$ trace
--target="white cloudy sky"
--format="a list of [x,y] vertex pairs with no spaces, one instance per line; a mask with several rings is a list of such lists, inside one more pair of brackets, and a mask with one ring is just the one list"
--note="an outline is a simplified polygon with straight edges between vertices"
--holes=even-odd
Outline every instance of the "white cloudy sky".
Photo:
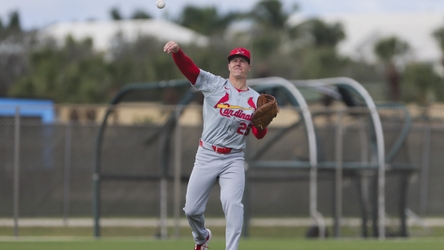
[[[172,17],[178,15],[185,5],[190,4],[204,6],[213,5],[219,8],[223,12],[231,10],[241,10],[243,11],[251,9],[259,0],[165,0],[167,6],[162,10],[157,9],[155,5],[156,0],[0,0],[0,19],[5,23],[9,14],[14,10],[18,10],[21,18],[22,26],[26,29],[42,27],[54,22],[69,21],[81,21],[90,19],[101,20],[109,20],[109,10],[113,7],[117,7],[121,12],[124,17],[128,17],[137,9],[142,9],[158,19],[166,15]],[[281,0],[285,7],[289,9],[296,3],[299,5],[299,13],[315,14],[330,13],[371,12],[406,11],[426,11],[431,10],[444,12],[444,0]]]

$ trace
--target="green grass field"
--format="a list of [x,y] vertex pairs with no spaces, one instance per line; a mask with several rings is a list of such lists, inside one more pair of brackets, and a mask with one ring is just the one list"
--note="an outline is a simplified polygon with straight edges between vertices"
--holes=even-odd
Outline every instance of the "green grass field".
[[[333,239],[321,240],[291,239],[243,239],[240,244],[239,250],[321,250],[325,249],[332,250],[413,250],[440,250],[444,249],[444,241],[433,238],[428,239],[391,239],[383,241],[373,239],[371,240],[359,240],[355,239],[351,240],[344,239],[338,240]],[[193,249],[193,244],[191,240],[144,240],[136,239],[130,240],[126,239],[122,240],[112,239],[88,240],[64,239],[54,239],[50,240],[38,239],[7,240],[3,239],[0,243],[0,249],[9,250],[158,250],[179,250],[177,249],[189,250]],[[210,246],[210,250],[225,250],[223,238],[218,238],[211,241]]]
[[[92,237],[93,231],[91,227],[24,227],[19,229],[19,237],[14,237],[13,227],[0,227],[0,250],[106,250],[192,250],[194,245],[191,236],[190,229],[186,227],[181,228],[179,239],[160,240],[155,238],[159,231],[155,228],[119,227],[104,227],[101,231],[102,238],[96,240]],[[432,228],[425,233],[421,228],[411,228],[412,237],[405,238],[388,238],[384,240],[379,240],[371,237],[364,239],[359,236],[361,231],[357,228],[344,227],[341,231],[342,238],[335,238],[329,237],[323,240],[315,239],[310,240],[305,238],[306,227],[250,227],[250,237],[241,239],[239,250],[323,250],[405,250],[444,250],[444,228]],[[225,250],[224,227],[212,227],[213,238],[210,244],[210,250]],[[174,230],[170,227],[167,234],[174,235]]]

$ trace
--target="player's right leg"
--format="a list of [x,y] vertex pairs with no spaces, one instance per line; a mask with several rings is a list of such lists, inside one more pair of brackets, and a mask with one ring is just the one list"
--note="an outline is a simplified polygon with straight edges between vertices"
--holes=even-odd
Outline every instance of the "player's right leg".
[[183,209],[192,230],[192,234],[196,245],[200,245],[207,241],[208,233],[205,224],[204,212],[211,190],[215,184],[219,173],[219,167],[218,167],[220,155],[216,152],[204,149],[200,146],[196,155],[196,160],[192,171],[190,177],[187,188],[185,205]]

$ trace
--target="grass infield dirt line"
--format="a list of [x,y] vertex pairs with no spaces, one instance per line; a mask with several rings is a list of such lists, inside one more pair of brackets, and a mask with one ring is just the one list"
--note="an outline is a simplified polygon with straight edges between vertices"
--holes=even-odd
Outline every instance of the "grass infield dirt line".
[[[94,223],[93,218],[78,218],[65,220],[61,218],[19,218],[18,223],[19,227],[92,227]],[[262,227],[278,226],[283,227],[311,226],[314,222],[308,218],[253,218],[251,221],[251,226]],[[103,227],[117,227],[121,226],[130,227],[154,227],[159,226],[160,220],[156,218],[147,219],[147,218],[138,219],[132,218],[104,218],[100,220],[100,225]],[[410,219],[408,221],[408,226],[440,227],[444,227],[444,218],[426,218],[419,221]],[[225,220],[220,218],[206,218],[206,223],[209,227],[214,226],[218,227],[225,226]],[[355,227],[361,225],[361,220],[358,218],[343,218],[341,221],[342,225]],[[14,227],[14,219],[4,218],[0,220],[0,227]],[[387,219],[387,225],[397,225],[400,221],[397,219]],[[333,225],[333,219],[329,218],[324,219],[327,227]],[[175,221],[172,219],[167,219],[167,226],[171,227],[175,226]],[[186,219],[181,219],[179,224],[182,228],[188,226]]]
[[[372,250],[376,249],[381,250],[440,250],[444,249],[444,241],[440,240],[413,240],[409,239],[380,241],[381,240],[339,240],[335,239],[327,240],[273,239],[243,239],[240,243],[239,249],[246,250],[330,250]],[[76,250],[80,249],[85,250],[142,250],[151,249],[155,250],[160,249],[165,250],[192,249],[193,245],[192,239],[186,240],[114,240],[77,240],[55,241],[14,241],[0,242],[0,249],[15,250]],[[223,238],[216,238],[209,243],[212,250],[220,250],[225,249],[225,242]]]

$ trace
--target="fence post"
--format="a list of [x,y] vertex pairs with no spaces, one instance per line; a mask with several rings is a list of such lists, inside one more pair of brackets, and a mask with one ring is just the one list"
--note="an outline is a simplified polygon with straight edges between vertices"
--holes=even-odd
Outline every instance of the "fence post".
[[19,187],[20,175],[19,177],[20,169],[20,107],[16,107],[15,117],[14,130],[14,185],[13,204],[14,226],[14,236],[18,238],[18,233],[19,227],[18,223],[19,215],[19,191],[20,193]]
[[181,148],[182,142],[181,138],[182,132],[180,122],[181,108],[176,106],[175,115],[176,123],[175,132],[175,136],[174,147],[175,151],[174,155],[175,157],[174,172],[174,215],[175,225],[174,234],[175,238],[180,238],[180,225],[181,203],[181,172],[182,164],[181,166],[182,155]]
[[160,198],[160,235],[159,235],[161,239],[167,239],[168,235],[167,228],[167,201],[168,195],[167,197],[168,192],[167,181],[167,167],[168,163],[167,157],[169,157],[169,151],[168,146],[169,148],[168,142],[169,144],[167,133],[170,131],[162,131],[160,135],[159,142],[159,158],[158,162],[161,173],[160,176],[159,194]]
[[68,221],[70,202],[70,190],[71,168],[71,149],[72,145],[71,140],[72,139],[71,132],[72,126],[70,120],[67,125],[65,127],[65,138],[64,167],[64,200],[63,219],[65,227],[68,223]]
[[424,218],[425,217],[427,212],[428,192],[428,184],[429,180],[428,179],[429,173],[430,159],[431,137],[431,129],[430,124],[426,124],[424,128],[423,144],[422,167],[420,173],[421,178],[420,185],[420,216]]
[[335,160],[336,164],[335,175],[335,204],[334,235],[337,239],[341,234],[341,228],[340,230],[341,225],[342,209],[342,185],[343,163],[342,159],[343,149],[343,130],[342,121],[343,111],[339,110],[337,113],[336,137],[336,147],[335,155],[336,153]]

